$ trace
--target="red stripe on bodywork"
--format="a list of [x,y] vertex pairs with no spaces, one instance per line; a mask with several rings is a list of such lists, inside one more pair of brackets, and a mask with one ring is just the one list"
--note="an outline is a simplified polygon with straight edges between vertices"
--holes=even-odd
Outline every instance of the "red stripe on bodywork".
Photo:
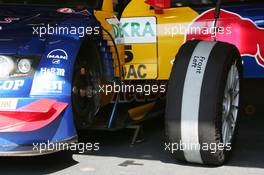
[[172,7],[171,6],[171,0],[145,0],[145,4],[146,3],[154,7],[164,9]]
[[46,126],[59,117],[59,116],[67,106],[68,104],[66,103],[58,102],[54,100],[42,99],[28,105],[18,109],[14,111],[0,111],[0,132],[28,132],[37,130]]

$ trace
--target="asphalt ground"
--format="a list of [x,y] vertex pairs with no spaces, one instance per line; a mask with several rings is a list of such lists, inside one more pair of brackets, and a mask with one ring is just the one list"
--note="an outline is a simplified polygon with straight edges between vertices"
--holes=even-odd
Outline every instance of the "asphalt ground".
[[100,142],[100,150],[95,152],[87,152],[83,154],[76,152],[62,152],[38,157],[24,158],[12,158],[4,157],[0,158],[0,175],[12,174],[17,175],[23,174],[28,175],[54,174],[59,175],[118,175],[163,175],[167,174],[184,175],[198,175],[202,174],[227,175],[251,175],[264,175],[264,125],[264,115],[259,115],[248,117],[242,116],[239,132],[231,160],[226,165],[219,167],[208,167],[184,163],[175,161],[168,152],[164,151],[164,130],[162,117],[148,121],[143,125],[145,141],[131,146],[130,144],[133,133],[133,131],[129,129],[113,132],[82,132],[80,135],[80,142]]

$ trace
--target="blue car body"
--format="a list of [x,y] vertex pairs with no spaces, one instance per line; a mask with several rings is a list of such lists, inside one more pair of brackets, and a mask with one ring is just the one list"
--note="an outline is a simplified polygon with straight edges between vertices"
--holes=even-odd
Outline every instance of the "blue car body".
[[[19,59],[25,58],[36,59],[36,66],[33,74],[26,77],[14,77],[6,80],[4,79],[0,80],[0,95],[1,99],[9,99],[17,101],[16,102],[14,111],[42,99],[54,100],[53,103],[60,102],[67,104],[67,107],[59,115],[55,120],[35,130],[21,130],[11,125],[7,127],[0,125],[0,153],[9,155],[32,154],[37,153],[32,150],[33,143],[76,141],[77,136],[74,124],[71,104],[72,82],[74,64],[83,41],[85,40],[85,37],[74,34],[62,34],[46,35],[40,36],[34,33],[33,27],[37,28],[48,24],[59,27],[65,27],[69,26],[74,27],[94,28],[100,26],[100,24],[89,9],[82,10],[81,12],[73,12],[69,14],[65,13],[59,13],[57,7],[46,6],[18,6],[0,5],[0,55],[12,57]],[[102,41],[100,34],[93,38],[99,45]],[[56,73],[52,76],[42,76],[52,69]],[[16,82],[20,82],[20,85],[16,86]],[[3,112],[11,112],[9,110]]]
[[[224,5],[223,4],[222,9],[232,13],[240,16],[240,17],[244,19],[240,21],[236,21],[239,25],[241,21],[246,20],[250,20],[252,23],[252,28],[254,28],[258,30],[263,32],[258,32],[254,31],[253,30],[254,34],[251,34],[253,38],[251,39],[254,40],[254,38],[259,38],[261,41],[264,35],[264,13],[263,15],[264,8],[264,4],[262,3],[255,3],[249,4],[245,3],[245,4],[228,5]],[[250,53],[244,54],[242,53],[244,78],[249,78],[247,79],[256,78],[264,78],[264,71],[263,67],[264,67],[263,63],[258,63],[255,58],[254,59],[256,53],[248,54]],[[263,46],[263,42],[259,43],[253,43],[255,42],[249,41],[248,40],[247,45],[240,43],[238,44],[240,45],[244,45],[241,47],[256,48],[258,44],[260,45],[260,54],[263,54]],[[204,8],[195,8],[196,11],[200,14],[204,13],[209,10],[213,8],[211,7],[207,8],[209,7]],[[251,29],[243,25],[243,27],[239,29],[241,33],[243,29],[244,33],[245,32],[250,30]],[[244,39],[242,34],[239,39],[243,41]],[[235,41],[229,41],[231,43]]]

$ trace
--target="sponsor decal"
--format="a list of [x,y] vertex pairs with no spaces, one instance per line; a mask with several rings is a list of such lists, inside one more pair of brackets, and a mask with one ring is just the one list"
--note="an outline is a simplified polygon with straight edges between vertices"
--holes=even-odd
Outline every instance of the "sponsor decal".
[[130,65],[126,67],[124,67],[125,77],[128,79],[145,79],[147,76],[147,66],[142,64],[140,65]]
[[11,90],[16,91],[20,89],[24,84],[24,80],[14,80],[16,81],[10,80],[6,80],[8,81],[0,81],[0,90],[6,91]]
[[54,92],[61,93],[63,89],[63,87],[64,81],[50,81],[46,82],[46,83],[43,88],[44,91]]
[[62,62],[58,59],[53,59],[52,61],[52,65],[53,64],[57,65],[61,63]]
[[12,110],[16,109],[18,101],[18,99],[0,99],[0,110]]
[[121,24],[119,20],[116,18],[109,18],[111,19],[107,19],[107,21],[111,26],[112,24],[112,27],[113,31],[116,44],[120,44],[124,43],[124,38],[121,31],[120,31],[121,29],[120,28]]
[[120,23],[113,20],[108,20],[108,22],[112,25],[114,34],[116,38],[120,40],[123,39],[123,43],[127,44],[146,43],[156,43],[157,41],[157,22],[155,17],[137,17],[133,18],[122,18]]
[[19,18],[5,18],[2,20],[0,20],[0,24],[8,24],[14,22],[12,21],[17,21],[21,19]]
[[61,62],[61,60],[68,60],[68,55],[66,51],[62,49],[54,49],[56,50],[52,50],[47,56],[48,59],[52,59],[52,63],[55,64],[60,64]]
[[63,81],[57,80],[49,80],[53,78],[54,77],[44,76],[39,76],[39,78],[35,80],[34,81],[33,86],[31,91],[31,95],[42,94],[42,93],[53,94],[61,94],[63,92],[63,88],[66,83],[66,82],[62,80]]
[[57,9],[58,14],[59,13],[68,14],[76,13],[74,12],[76,11],[70,8],[61,8]]
[[[264,28],[257,26],[255,22],[249,18],[245,18],[238,14],[222,9],[220,15],[220,19],[222,19],[218,21],[218,26],[225,28],[229,28],[231,32],[224,34],[218,31],[214,34],[217,40],[227,42],[233,44],[237,46],[240,52],[241,56],[247,56],[251,57],[255,59],[258,65],[264,68]],[[214,20],[207,20],[214,18],[214,9],[209,9],[211,10],[206,11],[199,16],[190,24],[189,28],[203,28],[209,26],[213,26]],[[207,40],[211,37],[212,33],[204,33],[197,35],[198,34],[186,33],[186,40],[191,40],[195,39],[202,40]]]
[[155,79],[157,76],[157,64],[125,64],[123,67],[125,79],[128,80],[136,80],[151,79]]
[[47,75],[51,75],[64,77],[65,75],[65,69],[59,68],[41,68],[40,70],[40,74],[45,76]]

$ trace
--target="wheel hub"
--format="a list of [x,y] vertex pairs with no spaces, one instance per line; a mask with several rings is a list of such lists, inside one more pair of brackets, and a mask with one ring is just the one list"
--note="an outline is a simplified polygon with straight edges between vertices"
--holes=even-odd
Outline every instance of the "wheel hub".
[[231,142],[233,137],[237,119],[239,103],[239,73],[237,68],[234,64],[229,71],[226,85],[225,89],[223,102],[222,107],[223,105],[222,124],[222,139],[224,144],[232,143]]
[[225,99],[224,97],[223,106],[223,113],[226,118],[230,113],[232,104],[231,95],[229,94],[225,96],[227,97]]

